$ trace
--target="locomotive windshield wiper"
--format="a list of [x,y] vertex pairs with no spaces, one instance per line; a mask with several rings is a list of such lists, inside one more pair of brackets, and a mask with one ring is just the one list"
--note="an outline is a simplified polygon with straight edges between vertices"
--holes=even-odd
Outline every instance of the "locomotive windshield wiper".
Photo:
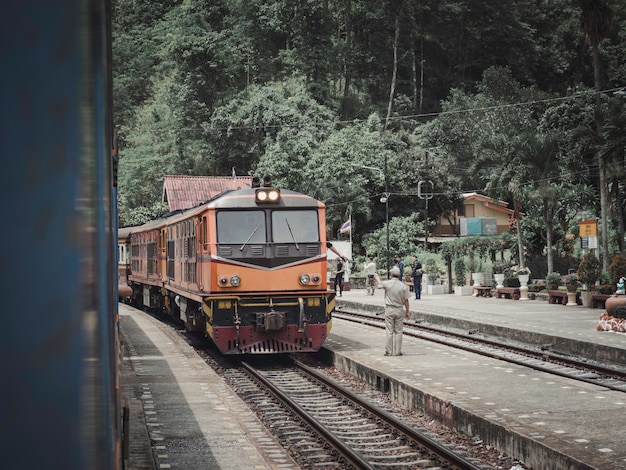
[[295,244],[297,250],[299,250],[299,246],[294,236],[291,228],[287,218],[285,218],[285,221],[286,223],[292,238]]
[[262,224],[262,222],[260,222],[252,232],[244,243],[241,245],[240,250],[242,252],[245,246],[250,240],[251,239]]

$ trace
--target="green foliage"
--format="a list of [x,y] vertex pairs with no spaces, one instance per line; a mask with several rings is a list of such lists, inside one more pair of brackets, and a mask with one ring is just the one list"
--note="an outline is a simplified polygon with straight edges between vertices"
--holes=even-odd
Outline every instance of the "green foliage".
[[120,227],[133,226],[143,224],[162,216],[168,213],[170,211],[166,203],[158,202],[149,207],[138,207],[129,211],[120,212],[120,219],[119,223]]
[[607,284],[600,284],[598,287],[598,293],[600,294],[609,295],[613,294],[616,290],[615,285]]
[[465,262],[461,257],[455,259],[454,266],[454,270],[455,282],[457,286],[461,286],[466,285],[466,279],[467,275]]
[[597,257],[593,252],[589,251],[583,255],[578,267],[578,275],[581,282],[587,286],[587,288],[591,288],[600,279],[601,269],[601,264]]
[[492,263],[492,270],[493,274],[502,274],[504,273],[507,266],[507,264],[501,261],[500,262],[496,262]]
[[[426,220],[440,218],[455,228],[454,210],[462,208],[461,192],[474,188],[486,188],[490,195],[504,200],[522,217],[519,229],[523,255],[534,261],[547,251],[549,271],[555,270],[569,225],[583,211],[597,218],[597,157],[612,167],[607,183],[612,211],[609,226],[614,247],[623,253],[624,206],[615,197],[624,193],[624,100],[603,92],[596,110],[593,68],[579,24],[582,6],[559,0],[544,8],[529,0],[492,2],[336,2],[164,0],[116,0],[113,4],[114,110],[120,145],[120,218],[142,219],[161,198],[163,174],[226,175],[234,165],[238,174],[271,174],[278,185],[315,195],[327,204],[329,235],[352,213],[354,242],[385,256],[385,207],[389,209],[391,251],[413,252],[427,228]],[[598,62],[607,88],[623,85],[626,74],[626,15],[616,7],[596,40]],[[517,241],[508,234],[508,248],[476,246],[467,261],[481,263],[506,248],[517,255]],[[436,195],[429,203],[428,218],[416,192],[417,181],[432,181]],[[381,169],[387,161],[388,206],[379,202],[386,183],[376,171],[354,168],[353,163]],[[444,247],[443,259],[455,259],[457,247]],[[391,122],[382,123],[390,104]],[[416,213],[409,223],[396,221]],[[394,46],[400,61],[394,64]],[[396,78],[392,94],[391,77]]]
[[441,272],[440,268],[439,268],[435,259],[431,258],[427,260],[427,261],[423,263],[423,272],[429,276],[429,278],[435,276],[440,276]]
[[621,277],[626,277],[626,257],[622,255],[615,255],[608,267],[608,273],[610,277],[610,282],[615,286]]
[[560,273],[556,272],[550,272],[546,277],[546,282],[548,286],[559,286],[563,285],[563,279]]
[[579,280],[578,276],[574,273],[572,273],[567,276],[567,278],[566,285],[570,286],[574,286],[578,287],[579,285]]
[[613,311],[613,317],[622,319],[626,319],[626,305],[617,305]]
[[406,217],[395,217],[389,221],[389,252],[387,253],[386,239],[387,233],[386,226],[364,235],[362,243],[367,253],[377,257],[379,266],[387,267],[387,258],[389,258],[390,266],[393,266],[396,253],[418,253],[420,250],[415,239],[415,236],[421,228],[421,224],[417,219],[418,215],[414,215]]

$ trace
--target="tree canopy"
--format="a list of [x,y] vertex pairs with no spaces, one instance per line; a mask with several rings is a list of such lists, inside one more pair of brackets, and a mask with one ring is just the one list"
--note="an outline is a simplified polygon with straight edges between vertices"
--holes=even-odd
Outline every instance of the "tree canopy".
[[[226,176],[234,166],[241,175],[271,175],[277,184],[313,195],[327,203],[329,236],[335,236],[341,223],[352,216],[354,241],[369,252],[385,227],[387,206],[390,214],[394,249],[411,253],[435,216],[449,217],[460,204],[462,192],[478,191],[503,199],[520,215],[520,250],[549,254],[575,225],[575,217],[601,218],[611,251],[624,251],[625,192],[626,38],[626,0],[536,1],[432,0],[417,3],[404,0],[308,0],[303,2],[246,0],[172,0],[156,3],[143,0],[114,0],[113,29],[114,108],[120,148],[119,183],[121,225],[136,224],[165,210],[160,201],[164,173]],[[417,195],[418,181],[432,181],[434,195],[427,212]],[[389,192],[388,206],[379,202],[384,192]]]

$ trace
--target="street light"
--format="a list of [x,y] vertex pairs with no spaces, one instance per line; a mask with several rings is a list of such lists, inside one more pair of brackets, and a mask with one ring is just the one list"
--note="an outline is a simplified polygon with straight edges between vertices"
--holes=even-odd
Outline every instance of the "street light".
[[389,207],[388,202],[390,195],[388,188],[388,174],[387,155],[384,156],[384,169],[363,165],[352,163],[351,165],[354,167],[364,168],[380,172],[380,176],[384,178],[385,190],[382,197],[380,198],[380,202],[385,204],[386,226],[386,244],[387,278],[390,279],[390,266],[391,262],[390,255],[389,223]]
[[[428,235],[428,201],[433,198],[433,185],[431,181],[418,181],[418,197],[421,199],[425,199],[426,208],[425,221],[425,244],[427,249]],[[422,185],[425,185],[429,187],[426,190],[422,189]]]

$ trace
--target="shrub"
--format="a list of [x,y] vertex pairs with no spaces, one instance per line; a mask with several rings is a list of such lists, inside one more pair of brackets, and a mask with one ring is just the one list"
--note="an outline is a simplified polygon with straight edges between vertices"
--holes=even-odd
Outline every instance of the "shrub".
[[615,285],[621,277],[626,277],[626,257],[618,253],[612,260],[608,268],[608,272],[610,277],[610,283]]
[[431,276],[438,276],[440,275],[440,271],[438,266],[436,260],[432,258],[430,258],[424,263],[423,268],[423,272],[428,275]]
[[464,260],[461,258],[457,258],[454,265],[455,277],[455,281],[457,286],[461,286],[465,285],[466,281],[466,268]]
[[570,285],[575,285],[577,288],[579,284],[579,281],[578,276],[574,273],[568,275],[566,284],[572,286]]
[[626,319],[626,305],[619,305],[617,306],[616,306],[613,312],[613,315],[615,318]]
[[601,263],[593,252],[588,252],[583,255],[579,264],[578,271],[579,280],[589,289],[600,280],[601,272]]
[[613,294],[615,290],[615,286],[614,286],[610,284],[602,284],[598,286],[598,290],[599,294],[603,294],[608,295]]
[[546,277],[546,282],[548,286],[553,285],[559,286],[563,284],[563,280],[561,274],[557,272],[550,272]]
[[494,262],[492,266],[492,270],[494,274],[500,274],[504,273],[507,266],[504,262],[500,261],[496,262]]

